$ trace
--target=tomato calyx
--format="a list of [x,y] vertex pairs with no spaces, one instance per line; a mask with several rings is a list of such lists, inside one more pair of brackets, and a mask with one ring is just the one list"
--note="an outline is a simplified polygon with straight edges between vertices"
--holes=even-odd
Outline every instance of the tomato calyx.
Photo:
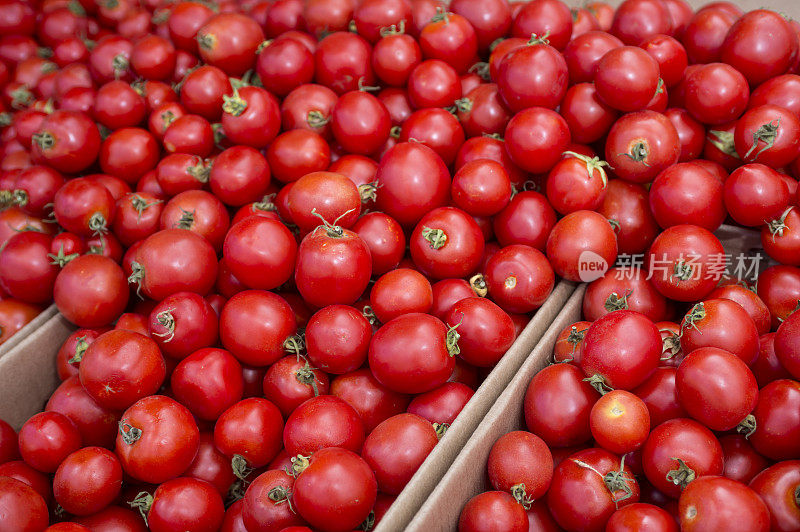
[[540,36],[533,32],[527,44],[529,46],[540,44],[550,45],[549,37],[550,35],[550,30],[547,30],[544,34]]
[[405,19],[402,19],[397,25],[393,24],[389,26],[382,27],[379,32],[380,36],[384,38],[393,35],[401,35],[405,33]]
[[371,306],[369,305],[365,305],[362,310],[362,314],[367,320],[371,326],[379,322]]
[[374,528],[376,520],[374,510],[371,510],[364,522],[359,525],[357,529],[361,530],[366,532],[372,530]]
[[445,435],[447,431],[450,427],[450,423],[441,423],[433,422],[433,427],[439,440]]
[[10,126],[13,120],[13,115],[9,112],[0,112],[0,127],[5,127]]
[[678,281],[686,281],[692,278],[693,274],[693,267],[684,261],[680,260],[675,263],[672,276],[678,279]]
[[32,141],[43,151],[51,149],[55,143],[55,137],[51,133],[46,131],[35,133],[32,137]]
[[696,477],[695,471],[689,467],[681,458],[672,458],[678,462],[678,469],[668,471],[666,478],[667,480],[677,486],[682,490],[686,488],[690,482],[692,482]]
[[152,202],[148,203],[144,198],[137,194],[133,193],[134,194],[130,194],[130,201],[133,207],[138,213],[137,219],[141,219],[141,216],[144,212],[149,207],[163,202],[163,200],[155,200]]
[[377,189],[382,185],[377,181],[373,181],[373,182],[362,184],[357,187],[361,199],[361,203],[364,204],[376,201],[377,197]]
[[253,212],[257,211],[272,212],[277,211],[277,207],[275,205],[272,201],[276,195],[275,193],[266,195],[258,202],[253,203],[251,209]]
[[297,514],[291,502],[291,491],[282,486],[274,486],[268,493],[268,499],[276,505],[286,503],[288,506],[291,512]]
[[[624,471],[624,463],[625,457],[623,456],[620,463],[620,469],[610,471],[603,476],[599,471],[589,464],[580,460],[572,459],[572,461],[581,467],[587,468],[601,476],[606,487],[612,495],[612,500],[618,510],[618,503],[633,497],[633,491],[629,484],[633,479],[629,474]],[[618,497],[614,494],[619,491],[624,492]]]
[[459,323],[455,325],[449,327],[446,336],[446,346],[448,353],[451,357],[460,354],[460,348],[458,342],[460,338],[460,334],[457,332],[457,328],[462,324],[460,320]]
[[229,95],[225,94],[223,96],[223,103],[222,108],[223,112],[227,113],[233,116],[237,117],[244,113],[248,106],[248,102],[241,97],[238,91],[238,87],[234,85],[234,81],[231,77],[230,81],[233,88],[233,94]]
[[379,91],[382,87],[376,86],[365,85],[365,79],[363,76],[358,79],[358,91],[363,92],[372,92]]
[[394,138],[395,139],[399,139],[402,129],[400,126],[396,125],[397,126],[393,126],[390,130],[390,137]]
[[85,336],[81,336],[76,339],[76,343],[74,355],[67,361],[70,364],[74,365],[80,363],[86,350],[87,350],[89,345],[86,341]]
[[629,308],[628,297],[633,294],[633,290],[629,290],[627,293],[620,297],[616,292],[613,292],[609,295],[604,304],[604,308],[608,311],[611,312],[619,310],[624,310]]
[[333,224],[329,223],[322,215],[317,212],[315,208],[312,208],[311,214],[318,217],[322,220],[322,225],[317,226],[314,230],[315,231],[323,226],[326,231],[327,236],[331,238],[342,238],[344,235],[344,231],[341,226],[336,225],[339,220],[355,210],[356,209],[351,209],[342,214],[335,220]]
[[157,323],[165,328],[167,332],[161,333],[153,332],[151,333],[161,338],[165,338],[164,343],[168,343],[174,338],[175,324],[175,319],[172,313],[177,309],[174,308],[170,308],[159,312],[156,316]]
[[590,179],[596,170],[599,174],[603,184],[603,188],[607,187],[608,179],[604,167],[610,167],[609,163],[596,156],[591,158],[587,156],[571,151],[564,151],[561,156],[570,156],[578,159],[582,161],[586,164],[587,171]]
[[520,484],[513,485],[510,489],[510,493],[515,500],[526,510],[529,510],[531,506],[534,501],[534,499],[528,496],[526,492],[526,487],[524,483],[518,483]]
[[477,74],[480,77],[487,82],[491,80],[490,75],[490,67],[488,62],[477,62],[471,66],[468,70],[468,72]]
[[231,460],[231,465],[232,471],[235,477],[242,481],[246,481],[246,479],[255,468],[250,467],[245,457],[239,454],[234,454]]
[[800,485],[798,485],[795,489],[794,493],[794,497],[795,503],[799,508],[800,506]]
[[478,273],[470,278],[469,281],[470,286],[475,294],[480,297],[485,297],[488,293],[488,287],[486,283],[485,278],[483,274]]
[[774,242],[776,236],[780,237],[784,236],[784,232],[789,228],[785,225],[786,216],[792,211],[794,207],[789,207],[784,211],[778,219],[767,222],[766,224],[770,232],[772,237],[772,241]]
[[424,240],[428,241],[432,249],[436,250],[440,249],[446,245],[448,238],[446,233],[441,229],[435,229],[424,226],[421,234]]
[[141,491],[132,501],[128,503],[131,508],[138,510],[145,523],[146,526],[149,526],[147,516],[153,504],[153,496],[149,493],[145,491]]
[[118,423],[118,430],[121,437],[124,443],[128,445],[132,445],[141,438],[143,433],[141,429],[133,426],[124,419]]
[[734,136],[733,132],[714,130],[710,130],[707,136],[707,140],[718,149],[722,152],[737,159],[740,158],[735,149]]
[[303,331],[297,331],[299,332],[286,338],[283,344],[283,347],[286,352],[291,355],[295,355],[299,358],[305,350],[306,347],[305,342],[305,336]]
[[123,54],[117,54],[112,60],[112,68],[115,78],[118,79],[127,71],[129,70],[129,59]]
[[197,163],[194,165],[186,168],[187,173],[198,181],[202,183],[207,183],[209,180],[211,168],[207,165],[204,160],[197,155]]
[[98,235],[104,234],[108,232],[107,223],[105,217],[99,212],[95,212],[90,218],[87,225],[90,230],[92,230],[93,234]]
[[703,320],[706,316],[706,312],[703,301],[695,304],[686,315],[684,319],[684,324],[681,328],[693,328],[699,332],[700,332],[699,328],[697,327],[696,322]]
[[35,99],[33,94],[27,86],[23,85],[11,92],[12,101],[11,102],[11,107],[16,110],[25,109],[34,103]]
[[777,133],[780,126],[780,118],[761,125],[753,134],[753,143],[749,150],[745,154],[745,159],[749,158],[752,152],[757,148],[759,141],[763,141],[766,145],[757,151],[753,157],[754,161],[763,152],[768,149],[772,148],[777,137]]
[[[664,361],[669,360],[676,356],[681,351],[680,340],[681,336],[678,334],[670,331],[670,334],[662,339],[662,356],[659,360]],[[665,332],[666,330],[661,329],[660,332]]]
[[62,268],[68,263],[79,256],[79,253],[65,254],[63,244],[62,244],[57,254],[48,254],[47,257],[51,259],[51,264]]
[[446,11],[440,7],[437,7],[436,11],[438,12],[434,15],[430,21],[432,23],[437,22],[444,21],[445,24],[449,24],[449,17],[454,13]]
[[754,434],[757,428],[757,422],[755,417],[753,414],[749,414],[737,425],[736,430],[737,432],[744,435],[747,440],[753,434]]
[[81,5],[79,1],[75,0],[70,0],[67,5],[68,9],[75,15],[79,17],[86,17],[86,12],[82,5]]
[[310,465],[309,460],[310,456],[304,456],[299,454],[291,458],[291,466],[286,469],[286,473],[296,478]]
[[132,272],[127,280],[129,284],[137,284],[137,288],[136,293],[141,299],[145,299],[141,294],[141,284],[144,279],[145,274],[144,267],[140,263],[136,261],[131,261],[131,268]]
[[614,390],[614,388],[610,387],[607,383],[604,377],[598,374],[595,374],[589,377],[582,379],[585,382],[589,383],[596,391],[602,395]]
[[258,55],[262,53],[264,49],[270,46],[274,41],[274,39],[268,39],[261,42],[256,49],[256,55]]
[[306,121],[311,128],[318,129],[323,127],[330,122],[330,117],[323,115],[321,111],[315,110],[310,110],[307,115]]
[[637,162],[641,162],[644,166],[649,167],[650,165],[646,162],[649,152],[646,142],[640,141],[633,145],[628,153],[621,153],[617,155],[629,157],[632,161]]
[[614,219],[607,219],[608,222],[611,226],[613,230],[617,235],[621,229],[621,225],[618,220]]
[[195,220],[195,211],[188,211],[182,208],[181,209],[182,214],[180,219],[176,222],[175,227],[188,230],[192,228],[194,224]]
[[211,50],[215,47],[217,40],[216,36],[212,34],[204,34],[198,33],[196,38],[198,43],[199,47],[206,50]]
[[311,367],[308,361],[303,357],[305,364],[302,368],[298,369],[295,373],[295,377],[297,381],[304,385],[311,386],[315,397],[319,397],[319,391],[317,383],[317,378],[314,372],[317,368]]

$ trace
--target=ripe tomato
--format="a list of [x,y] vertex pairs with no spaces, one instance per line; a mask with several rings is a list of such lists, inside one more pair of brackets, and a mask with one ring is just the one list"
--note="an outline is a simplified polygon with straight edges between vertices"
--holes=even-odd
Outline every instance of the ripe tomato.
[[639,498],[639,486],[629,468],[614,455],[603,449],[593,448],[577,452],[564,460],[556,467],[547,497],[548,505],[554,518],[560,526],[570,530],[604,531],[606,523],[617,508],[638,502]]
[[484,240],[479,227],[472,217],[459,209],[451,207],[443,207],[431,211],[420,220],[410,238],[410,249],[412,260],[423,272],[436,279],[464,277],[474,272],[477,268],[483,252]]
[[432,390],[447,381],[454,369],[454,357],[457,347],[457,336],[456,329],[449,329],[438,319],[430,315],[418,313],[410,313],[395,318],[383,326],[373,335],[369,348],[369,365],[376,379],[391,390],[402,393],[422,393]]
[[206,481],[187,477],[182,477],[166,481],[157,488],[152,495],[146,492],[144,496],[140,493],[129,505],[138,507],[146,519],[147,525],[152,532],[166,532],[178,529],[195,530],[199,532],[213,532],[219,530],[225,513],[222,497],[214,487]]
[[590,425],[589,421],[591,408],[600,396],[585,380],[582,371],[569,363],[548,366],[535,375],[528,386],[523,403],[526,426],[533,433],[541,438],[551,447],[569,447],[587,442],[591,437]]
[[301,526],[305,521],[297,515],[289,503],[294,485],[294,478],[281,470],[269,470],[258,476],[248,487],[242,500],[241,517],[245,530],[255,532],[268,532],[274,530],[281,530],[285,527]]
[[237,477],[246,476],[247,468],[261,468],[271,462],[281,449],[281,437],[284,427],[283,420],[279,409],[267,399],[253,397],[245,399],[236,403],[221,414],[214,427],[214,443],[218,450],[232,459],[232,466]]
[[784,367],[797,379],[800,374],[800,348],[798,348],[798,338],[800,338],[800,313],[795,311],[787,317],[785,321],[780,325],[774,338],[774,348],[775,354],[781,365]]
[[368,42],[358,35],[343,31],[336,31],[324,37],[318,44],[315,54],[315,78],[318,83],[333,90],[340,95],[352,90],[357,90],[360,82],[363,86],[370,86],[375,85],[375,78],[371,65],[370,58],[371,48]]
[[371,261],[369,249],[364,241],[353,231],[325,222],[325,227],[319,226],[302,240],[298,250],[295,271],[295,282],[298,290],[306,302],[317,307],[322,307],[333,304],[350,304],[355,302],[365,290],[371,275]]
[[572,39],[566,46],[563,52],[569,71],[570,81],[575,84],[593,81],[597,66],[602,57],[610,50],[624,46],[622,42],[616,37],[604,31],[590,31]]
[[769,311],[766,305],[756,293],[750,289],[738,284],[731,284],[718,287],[708,295],[708,299],[727,299],[735,302],[743,308],[753,320],[759,335],[763,335],[769,332],[770,328],[770,316]]
[[56,471],[53,483],[54,496],[57,503],[69,513],[75,515],[89,515],[97,513],[113,502],[117,497],[121,489],[123,471],[118,459],[111,451],[98,447],[85,447],[67,456]]
[[511,199],[512,189],[508,174],[503,166],[498,162],[486,159],[481,159],[466,163],[458,169],[453,178],[451,189],[452,200],[455,205],[473,216],[492,216],[503,210]]
[[269,367],[263,379],[263,395],[280,409],[284,417],[288,417],[297,407],[307,400],[320,395],[325,395],[329,393],[329,379],[326,373],[310,366],[308,361],[304,356],[290,355],[279,360]]
[[625,112],[637,111],[645,108],[656,93],[659,80],[659,64],[646,51],[634,46],[622,46],[611,49],[598,61],[593,80],[599,97],[608,105],[618,110]]
[[488,491],[474,496],[465,504],[459,516],[458,527],[458,532],[488,532],[496,527],[508,532],[525,532],[528,528],[528,520],[524,508],[508,493],[501,491]]
[[797,258],[800,251],[800,213],[795,207],[790,207],[777,218],[767,223],[761,230],[761,238],[762,246],[769,256],[781,263],[800,267],[800,259]]
[[490,258],[485,268],[485,281],[487,289],[493,300],[506,312],[519,313],[527,313],[541,306],[552,291],[555,281],[555,275],[552,268],[543,253],[536,249],[522,245],[510,245],[501,249]]
[[101,138],[96,125],[85,113],[65,110],[58,110],[47,116],[32,138],[31,156],[34,162],[46,164],[63,173],[73,174],[78,173],[86,169],[94,163],[100,150]]
[[679,497],[681,493],[692,480],[706,475],[721,475],[723,470],[723,457],[721,445],[712,432],[707,428],[693,420],[681,418],[666,421],[653,429],[642,450],[642,463],[647,480],[657,489],[666,495],[675,498]]
[[608,135],[605,150],[605,158],[619,178],[636,183],[646,183],[651,181],[661,172],[677,162],[681,151],[681,146],[677,131],[668,118],[657,112],[647,110],[625,115],[614,123]]
[[568,79],[568,68],[563,56],[553,47],[548,44],[546,38],[538,39],[532,38],[527,45],[515,49],[506,54],[500,64],[497,79],[498,93],[510,111],[516,113],[530,107],[541,107],[555,109],[562,100],[567,89]]
[[139,192],[135,193],[129,193],[117,200],[114,219],[112,226],[113,233],[123,245],[129,247],[138,241],[143,240],[158,231],[161,214],[164,208],[163,201],[154,195],[146,192]]
[[524,244],[540,251],[544,251],[548,237],[557,220],[556,212],[544,195],[534,191],[523,191],[514,195],[509,204],[493,218],[493,229],[497,239],[501,246],[509,246],[513,244]]
[[49,520],[49,514],[46,502],[35,490],[22,481],[7,477],[0,477],[0,510],[3,516],[3,524],[10,530],[30,531],[43,530],[47,527]]
[[69,262],[58,275],[55,282],[53,296],[59,311],[71,322],[81,327],[98,327],[110,324],[123,312],[128,302],[129,292],[123,271],[112,259],[97,255],[84,255]]
[[77,178],[70,181],[58,190],[54,198],[53,212],[58,223],[68,231],[84,237],[94,234],[106,232],[114,217],[115,211],[115,201],[108,189],[99,183],[91,181],[87,178]]
[[161,350],[164,355],[178,359],[184,358],[199,349],[215,345],[218,339],[218,321],[217,314],[208,302],[201,296],[188,292],[179,292],[168,297],[157,304],[150,313],[149,322],[149,333]]
[[385,323],[400,315],[412,312],[430,312],[433,300],[433,296],[430,282],[418,271],[407,268],[399,268],[381,276],[374,284],[370,294],[370,306],[378,320]]
[[241,365],[228,351],[211,347],[198,350],[179,362],[171,374],[170,383],[174,396],[198,418],[211,421],[215,420],[228,408],[242,399],[244,385]]
[[748,226],[758,226],[780,218],[791,201],[788,189],[776,171],[766,165],[755,163],[741,166],[732,172],[729,178],[725,180],[724,191],[724,198],[726,207],[732,218],[740,224]]
[[684,318],[681,324],[681,347],[684,353],[689,353],[701,347],[713,347],[728,351],[741,359],[745,364],[750,365],[757,359],[759,345],[757,329],[752,319],[744,309],[736,303],[727,299],[708,299],[693,306]]
[[794,380],[782,379],[770,383],[759,391],[758,402],[753,412],[756,424],[756,432],[751,435],[750,441],[756,451],[764,456],[773,460],[783,460],[794,459],[799,453],[797,436],[800,432],[800,417],[798,407],[800,403],[800,383]]
[[57,412],[43,412],[33,416],[24,423],[19,432],[19,452],[24,462],[39,471],[46,473],[54,473],[66,457],[81,447],[81,435],[76,427],[69,418]]
[[533,173],[543,173],[549,171],[561,158],[561,154],[566,150],[570,140],[570,131],[567,123],[557,112],[541,107],[532,107],[518,112],[509,122],[505,130],[505,148],[514,163],[524,170]]
[[769,510],[771,526],[770,530],[778,532],[786,532],[800,527],[800,510],[795,502],[797,490],[800,485],[800,470],[797,469],[798,461],[794,460],[781,462],[763,470],[749,483],[749,487],[758,494]]
[[226,264],[235,277],[249,287],[268,290],[275,288],[289,280],[293,273],[297,251],[297,244],[294,236],[285,225],[276,220],[261,216],[251,216],[233,225],[225,236],[223,251]]
[[589,321],[593,321],[610,312],[623,309],[630,309],[644,314],[652,321],[657,322],[665,320],[669,312],[666,299],[657,292],[653,286],[645,277],[642,271],[638,269],[628,272],[620,268],[615,267],[610,269],[605,275],[589,284],[583,299],[582,309],[584,317]]
[[511,346],[515,339],[514,322],[500,307],[488,300],[480,297],[469,297],[456,302],[447,314],[445,322],[456,329],[458,345],[458,355],[466,362],[477,367],[491,367],[497,363]]
[[649,196],[651,210],[658,224],[664,228],[681,224],[693,224],[715,232],[725,219],[726,211],[723,202],[723,185],[707,171],[699,166],[690,162],[676,164],[663,170],[652,183]]
[[766,505],[757,494],[742,483],[721,476],[707,476],[692,481],[679,497],[680,530],[695,531],[734,528],[745,532],[770,531],[770,514]]
[[547,240],[547,255],[556,274],[568,280],[575,281],[585,280],[590,281],[598,277],[608,265],[616,262],[617,252],[616,236],[610,223],[601,215],[593,211],[579,210],[569,214],[556,223]]
[[781,322],[787,318],[796,308],[797,302],[800,298],[800,268],[783,265],[776,265],[768,268],[761,273],[757,287],[758,295],[766,304],[772,317],[771,329],[777,329]]
[[416,396],[408,406],[407,412],[420,416],[441,427],[445,425],[450,426],[463,408],[464,408],[475,392],[471,387],[460,382],[450,381],[431,391]]
[[394,416],[382,422],[366,438],[361,455],[373,470],[378,486],[382,493],[393,495],[399,494],[436,445],[439,439],[433,425],[422,417],[409,413]]
[[210,65],[217,66],[230,76],[240,76],[253,67],[255,63],[257,47],[264,41],[264,35],[258,23],[253,19],[241,13],[220,13],[210,18],[197,32],[197,39],[201,59]]
[[793,161],[800,153],[800,120],[790,111],[780,106],[768,104],[750,108],[737,122],[734,137],[736,152],[742,160],[749,163],[756,162],[775,168],[783,167]]
[[261,199],[267,191],[270,183],[270,169],[265,158],[255,149],[248,146],[235,146],[225,150],[216,157],[210,171],[208,180],[212,192],[225,204],[238,207]]
[[160,219],[160,229],[175,228],[187,229],[200,235],[207,239],[218,252],[222,247],[224,238],[230,225],[228,212],[222,202],[213,195],[205,191],[199,190],[187,190],[172,198],[163,209]]
[[323,224],[323,220],[328,220],[340,227],[347,229],[351,227],[358,218],[361,208],[361,198],[356,184],[344,175],[335,172],[321,171],[307,174],[302,177],[293,184],[287,198],[290,215],[293,223],[299,227],[302,233],[306,233]]
[[383,103],[374,96],[362,90],[348,92],[339,97],[331,112],[331,130],[336,141],[349,153],[368,155],[378,152],[389,137],[391,125],[389,113]]
[[641,530],[648,526],[660,532],[678,532],[678,527],[673,517],[670,513],[663,509],[651,504],[641,503],[635,503],[624,506],[614,513],[606,524],[606,532],[627,532],[635,530]]
[[569,8],[563,2],[556,0],[540,0],[535,2],[522,5],[514,17],[511,32],[514,37],[523,37],[527,39],[533,34],[540,36],[547,36],[553,47],[560,51],[564,49],[570,39],[572,33],[573,21]]
[[59,272],[58,268],[51,260],[50,251],[52,238],[48,235],[32,231],[24,231],[11,237],[5,244],[0,253],[0,286],[9,296],[28,303],[47,303],[53,298],[53,290],[57,276]]
[[448,12],[439,12],[421,29],[419,37],[419,43],[424,57],[443,60],[454,67],[460,73],[465,73],[473,63],[473,59],[477,53],[478,48],[477,37],[474,29],[467,18],[457,14]]
[[335,377],[331,385],[331,394],[344,400],[356,410],[364,423],[365,433],[371,432],[378,424],[394,415],[404,412],[409,403],[410,398],[406,395],[395,392],[384,386],[377,381],[369,369],[361,369]]
[[164,229],[145,239],[135,254],[132,275],[128,278],[128,282],[137,285],[137,291],[154,300],[160,301],[177,292],[188,291],[203,295],[207,294],[213,286],[217,274],[216,255],[212,246],[206,239],[186,229]]
[[650,415],[646,404],[634,394],[623,390],[614,390],[601,397],[594,405],[590,413],[590,425],[593,437],[597,445],[615,454],[622,455],[640,448],[648,437],[650,428]]
[[724,270],[724,248],[716,237],[706,229],[692,225],[676,225],[668,228],[656,237],[646,254],[645,265],[651,282],[660,293],[668,298],[680,301],[694,301],[706,297],[715,287]]
[[369,212],[361,216],[351,228],[368,246],[372,260],[372,275],[377,276],[385,274],[395,268],[403,257],[405,253],[406,238],[399,223],[393,218],[381,212]]
[[488,457],[487,464],[490,483],[494,489],[510,493],[523,507],[530,506],[533,501],[542,497],[548,489],[553,475],[553,462],[550,450],[542,439],[535,435],[525,431],[512,431],[502,436],[493,444]]
[[274,293],[261,290],[246,290],[233,295],[226,303],[221,313],[219,322],[221,344],[242,363],[257,366],[266,366],[275,362],[285,354],[284,342],[297,331],[297,326],[292,309],[285,299]]
[[749,94],[749,89],[745,77],[736,69],[726,63],[709,63],[694,70],[686,76],[685,87],[685,107],[693,117],[704,124],[713,125],[720,125],[737,118],[746,110]]

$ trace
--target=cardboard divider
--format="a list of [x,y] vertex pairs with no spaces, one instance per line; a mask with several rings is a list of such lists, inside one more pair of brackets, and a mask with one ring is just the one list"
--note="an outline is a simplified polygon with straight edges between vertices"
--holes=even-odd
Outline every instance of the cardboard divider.
[[[512,346],[486,378],[456,419],[440,442],[433,450],[373,531],[378,532],[392,532],[403,530],[443,477],[450,470],[452,462],[472,436],[481,421],[511,380],[519,376],[521,366],[530,360],[529,354],[540,339],[553,328],[551,324],[564,307],[576,288],[576,284],[568,281],[560,281],[546,302],[536,313]],[[434,530],[434,528],[424,528],[418,530]],[[580,297],[577,306],[580,313]]]
[[49,306],[40,313],[40,314],[14,334],[5,342],[0,347],[0,359],[26,338],[40,328],[49,320],[59,312],[54,303]]
[[[20,340],[0,357],[0,418],[8,422],[17,430],[29,417],[43,409],[46,402],[60,382],[56,368],[56,355],[62,343],[77,328],[58,313],[53,305],[28,325],[34,328],[29,334],[20,336]],[[34,323],[49,312],[51,316],[42,323]]]
[[[446,473],[405,529],[408,532],[433,532],[456,531],[459,516],[463,507],[470,498],[490,488],[487,470],[487,460],[492,446],[499,437],[513,430],[527,430],[523,418],[523,401],[528,385],[535,374],[548,365],[559,333],[565,327],[581,319],[581,305],[586,285],[581,285],[575,291],[549,326],[547,330],[516,372],[508,385],[488,412],[455,459],[439,465]],[[401,530],[392,527],[380,530]]]

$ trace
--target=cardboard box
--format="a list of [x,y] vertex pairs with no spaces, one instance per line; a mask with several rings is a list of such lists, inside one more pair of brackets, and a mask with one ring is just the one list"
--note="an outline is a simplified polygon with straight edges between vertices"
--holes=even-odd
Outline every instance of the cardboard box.
[[[424,532],[455,531],[460,513],[465,503],[473,496],[490,489],[486,464],[491,447],[500,436],[514,430],[527,430],[523,417],[523,398],[533,376],[549,364],[559,332],[568,325],[581,319],[581,307],[586,285],[581,285],[575,291],[502,393],[467,442],[452,464],[446,464],[446,473],[405,529],[408,532]],[[393,527],[385,530],[400,530]]]

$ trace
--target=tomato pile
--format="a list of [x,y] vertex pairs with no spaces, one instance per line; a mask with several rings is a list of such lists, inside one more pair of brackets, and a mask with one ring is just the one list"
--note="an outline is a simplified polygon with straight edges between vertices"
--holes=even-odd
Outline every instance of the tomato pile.
[[[510,433],[497,443],[488,464],[493,491],[469,501],[461,516],[461,530],[525,530],[529,519],[570,530],[621,530],[646,521],[674,531],[676,514],[685,530],[800,529],[800,311],[800,83],[799,24],[769,10],[743,11],[726,1],[694,11],[682,0],[626,0],[616,11],[602,1],[572,10],[559,0],[241,0],[171,2],[167,0],[0,0],[0,343],[52,302],[78,329],[61,345],[56,362],[61,385],[19,432],[0,422],[0,530],[47,530],[344,531],[374,527],[538,308],[548,299],[558,279],[589,282],[581,322],[563,332],[552,365],[535,377],[525,401],[528,432]],[[756,289],[735,273],[715,231],[725,222],[760,230],[763,248],[775,264],[762,272]]]

